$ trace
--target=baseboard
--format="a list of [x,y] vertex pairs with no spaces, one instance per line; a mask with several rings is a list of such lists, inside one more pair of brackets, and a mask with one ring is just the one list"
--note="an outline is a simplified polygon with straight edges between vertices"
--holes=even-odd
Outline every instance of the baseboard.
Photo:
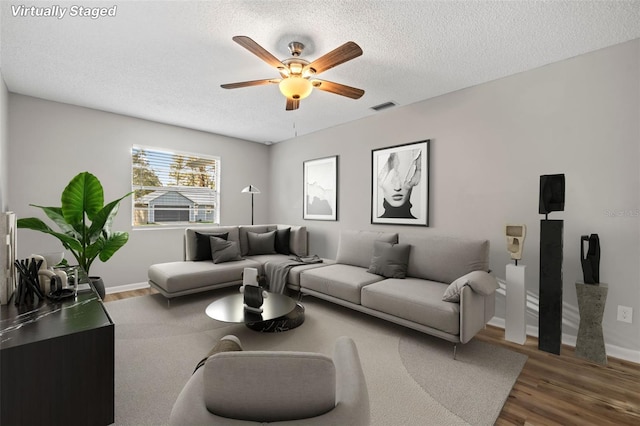
[[141,282],[139,283],[135,283],[122,285],[118,286],[108,287],[105,288],[105,294],[111,294],[129,291],[131,291],[149,288],[151,286],[146,282]]
[[[606,343],[605,344],[605,349],[608,356],[636,363],[640,364],[640,351],[629,349]],[[575,348],[577,336],[564,333],[562,335],[562,344],[570,346]],[[505,330],[505,320],[502,318],[495,317],[490,320],[488,324]],[[538,338],[538,328],[531,325],[527,325],[526,330],[526,335]]]

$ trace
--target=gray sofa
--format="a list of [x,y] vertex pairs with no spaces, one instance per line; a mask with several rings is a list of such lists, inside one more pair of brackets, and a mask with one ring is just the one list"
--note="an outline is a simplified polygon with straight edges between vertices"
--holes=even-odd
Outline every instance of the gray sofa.
[[[241,284],[244,268],[257,268],[260,274],[264,274],[264,265],[268,262],[287,262],[292,255],[307,256],[307,227],[271,224],[267,225],[201,227],[185,228],[184,241],[184,256],[182,261],[162,263],[151,265],[148,270],[148,283],[168,299],[184,295]],[[215,264],[209,249],[209,257],[203,256],[202,248],[210,247],[210,236],[219,236],[224,233],[225,239],[239,251],[239,257],[234,257],[217,258],[221,261]],[[288,275],[288,284],[299,285],[300,273],[305,270],[323,265],[321,264],[304,264],[291,269]],[[249,233],[265,235],[274,231],[276,235],[276,246],[265,247],[265,243]],[[220,252],[226,256],[231,246]],[[288,238],[288,243],[283,238]]]
[[[362,231],[342,231],[335,264],[305,271],[301,275],[298,283],[288,284],[291,289],[320,298],[453,342],[455,355],[455,343],[467,343],[494,315],[497,280],[489,272],[489,241],[456,238],[429,231],[421,234],[402,235],[400,239],[397,233]],[[404,267],[401,258],[409,254]]]

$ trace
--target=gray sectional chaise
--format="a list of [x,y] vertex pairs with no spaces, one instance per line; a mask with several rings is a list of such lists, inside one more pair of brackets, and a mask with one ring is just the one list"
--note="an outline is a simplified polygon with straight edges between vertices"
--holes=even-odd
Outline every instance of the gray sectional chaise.
[[[342,231],[335,264],[305,271],[300,276],[299,284],[290,284],[289,288],[330,301],[455,343],[467,343],[494,315],[497,280],[489,272],[489,241],[456,238],[439,234],[428,230],[423,234],[399,235],[394,233],[363,231]],[[408,261],[403,269],[394,252],[408,251]],[[368,272],[373,269],[378,273]]]
[[[163,263],[151,265],[148,270],[148,283],[168,299],[184,295],[242,284],[242,274],[245,268],[257,268],[261,275],[264,271],[264,265],[268,262],[286,262],[292,256],[307,256],[307,231],[305,226],[273,225],[226,226],[187,228],[184,235],[184,259],[180,261]],[[199,260],[198,255],[199,243],[209,244],[209,236],[214,235],[226,234],[226,240],[237,244],[240,256],[237,260],[222,259],[221,263],[215,263],[211,258]],[[248,233],[262,234],[275,231],[280,236],[285,237],[289,228],[288,243],[288,250],[279,246],[280,252],[275,251],[272,244],[270,249],[263,246],[250,247]],[[292,268],[288,275],[289,284],[298,285],[301,271],[320,266],[323,264],[304,264]]]

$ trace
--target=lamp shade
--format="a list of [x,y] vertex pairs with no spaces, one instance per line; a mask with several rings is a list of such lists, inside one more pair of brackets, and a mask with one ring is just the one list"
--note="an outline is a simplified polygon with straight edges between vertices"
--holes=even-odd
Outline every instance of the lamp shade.
[[279,83],[279,88],[282,94],[288,98],[296,100],[304,99],[310,95],[312,91],[312,86],[311,82],[307,79],[295,75],[284,79]]
[[240,192],[244,193],[259,194],[260,192],[260,190],[256,187],[252,185],[250,185],[246,187]]

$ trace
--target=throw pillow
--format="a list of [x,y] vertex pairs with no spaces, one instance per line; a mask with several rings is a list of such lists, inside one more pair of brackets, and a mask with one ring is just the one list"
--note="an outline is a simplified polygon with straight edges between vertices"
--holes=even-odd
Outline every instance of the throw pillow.
[[376,240],[374,243],[374,248],[373,255],[368,272],[376,274],[388,278],[396,278],[405,279],[408,267],[409,255],[411,246],[407,244],[393,244],[388,242]]
[[457,279],[450,284],[445,291],[442,300],[448,302],[458,303],[460,300],[460,294],[463,287],[469,283],[468,279],[466,275]]
[[196,231],[195,234],[196,249],[193,258],[194,261],[212,260],[211,252],[211,248],[209,238],[211,236],[217,237],[226,240],[228,239],[228,232],[224,233],[202,233]]
[[484,296],[492,295],[499,286],[495,277],[484,271],[473,271],[457,279],[449,285],[444,294],[442,300],[445,301],[458,303],[460,300],[460,294],[464,286],[468,285],[476,292]]
[[239,249],[238,243],[235,241],[227,241],[221,238],[210,236],[211,258],[214,264],[223,263],[225,262],[242,260]]
[[222,337],[203,359],[197,364],[193,372],[194,373],[201,367],[203,366],[209,357],[218,353],[224,352],[237,351],[243,351],[240,341],[236,336],[232,335],[227,335]]
[[287,228],[285,229],[281,229],[276,231],[275,245],[275,251],[280,254],[287,255],[291,254],[290,245],[290,234],[291,228]]
[[248,255],[271,254],[276,253],[275,249],[275,245],[276,231],[269,231],[271,232],[259,233],[247,232],[248,244]]

